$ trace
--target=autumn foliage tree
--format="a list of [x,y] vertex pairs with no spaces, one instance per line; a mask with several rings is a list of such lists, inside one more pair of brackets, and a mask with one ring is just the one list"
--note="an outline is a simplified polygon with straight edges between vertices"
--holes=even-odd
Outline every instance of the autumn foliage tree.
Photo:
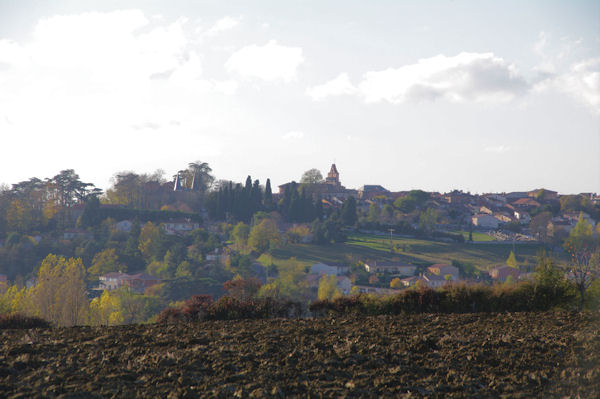
[[223,284],[224,289],[227,291],[228,295],[241,301],[244,301],[255,297],[257,294],[262,284],[258,279],[254,278],[243,279],[242,278],[233,279],[228,281]]
[[279,242],[280,239],[277,226],[273,220],[265,219],[251,228],[248,238],[248,246],[254,251],[258,253],[262,253]]
[[50,254],[42,262],[37,277],[37,283],[30,291],[31,302],[36,315],[57,325],[68,326],[86,324],[88,315],[88,302],[85,285],[85,269],[80,258],[73,258],[67,259],[61,256]]
[[390,283],[390,288],[397,289],[399,289],[403,287],[403,284],[400,278],[396,277],[392,279]]
[[89,274],[93,276],[99,276],[111,272],[118,272],[116,271],[127,272],[127,266],[119,261],[118,257],[114,248],[109,248],[97,253],[94,257],[92,261],[92,266],[88,270]]
[[89,308],[89,321],[91,325],[117,325],[123,323],[123,315],[119,299],[116,295],[112,295],[110,291],[105,290],[100,297],[94,298],[91,302]]
[[337,298],[342,296],[342,292],[337,285],[338,281],[336,276],[332,275],[324,275],[319,279],[318,294],[318,300],[333,300]]

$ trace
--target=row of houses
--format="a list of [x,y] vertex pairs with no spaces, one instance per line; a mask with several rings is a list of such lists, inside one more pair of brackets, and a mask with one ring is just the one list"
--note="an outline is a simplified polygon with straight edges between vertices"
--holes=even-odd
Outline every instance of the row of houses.
[[[178,219],[172,219],[166,222],[161,223],[166,234],[171,235],[184,235],[200,228],[200,223],[187,218],[182,218]],[[62,239],[65,240],[84,239],[84,240],[93,238],[93,233],[85,229],[77,228],[71,228],[65,230],[62,235]],[[115,223],[113,227],[117,230],[122,232],[129,233],[131,230],[134,222],[130,220],[122,220]],[[145,223],[141,225],[143,227]]]
[[[391,277],[399,277],[403,288],[413,287],[417,285],[435,288],[439,288],[449,283],[455,283],[463,281],[467,283],[472,282],[462,280],[458,268],[449,264],[435,264],[426,268],[424,272],[417,273],[417,266],[398,262],[383,262],[371,261],[364,264],[365,271],[371,274],[387,274]],[[350,292],[353,286],[349,277],[350,269],[348,265],[334,264],[328,264],[320,262],[311,266],[309,275],[307,279],[310,287],[318,287],[318,281],[322,275],[336,276],[338,280],[338,287],[342,293],[346,294]],[[504,265],[492,269],[488,272],[490,279],[500,282],[504,282],[511,276],[516,282],[520,277],[519,269]],[[357,285],[358,291],[362,293],[369,293],[388,294],[398,290],[368,285]]]

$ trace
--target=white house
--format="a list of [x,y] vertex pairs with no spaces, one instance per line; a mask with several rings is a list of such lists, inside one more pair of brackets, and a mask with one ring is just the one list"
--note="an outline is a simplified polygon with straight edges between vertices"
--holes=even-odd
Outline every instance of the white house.
[[520,224],[522,224],[526,225],[530,223],[531,219],[530,215],[526,212],[521,210],[515,210],[514,213],[515,218],[519,221]]
[[408,276],[414,275],[417,266],[395,262],[379,262],[375,261],[373,262],[365,263],[364,266],[366,271],[370,273],[383,273],[387,272],[393,275]]
[[[352,288],[352,284],[350,279],[346,276],[336,276],[337,282],[336,286],[340,291],[343,295],[348,295]],[[309,287],[313,289],[318,289],[321,278],[327,274],[309,274],[305,276],[305,280]]]
[[100,283],[100,288],[106,290],[111,290],[121,288],[123,285],[123,278],[127,277],[128,275],[124,273],[116,272],[111,272],[106,274],[99,277]]
[[175,220],[171,220],[164,223],[165,233],[171,235],[179,235],[188,233],[200,227],[200,225],[198,222],[194,222],[189,219],[179,219]]
[[337,265],[330,265],[323,263],[317,263],[311,266],[310,273],[312,274],[321,275],[325,274],[330,275],[340,276],[346,274],[349,270],[349,266]]
[[484,214],[479,214],[472,217],[472,222],[474,226],[485,228],[491,228],[493,229],[498,228],[500,221],[496,218],[490,215]]
[[442,276],[441,276],[434,274],[426,274],[422,277],[426,282],[427,285],[432,288],[437,288],[441,287],[447,283],[448,281]]

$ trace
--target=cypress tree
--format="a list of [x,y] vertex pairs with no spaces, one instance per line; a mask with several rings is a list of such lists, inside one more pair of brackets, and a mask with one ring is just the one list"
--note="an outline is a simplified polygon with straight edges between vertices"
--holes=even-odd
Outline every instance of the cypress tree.
[[294,188],[291,192],[291,195],[288,212],[287,211],[288,220],[292,222],[296,222],[300,221],[301,216],[302,212],[302,206],[301,199],[299,195],[298,190]]
[[349,196],[344,202],[342,209],[341,216],[342,222],[346,225],[351,226],[355,224],[357,220],[356,200],[353,196]]
[[268,178],[266,182],[265,190],[264,195],[264,205],[267,211],[271,210],[273,203],[272,192],[270,179]]
[[255,180],[252,187],[251,196],[251,200],[252,210],[251,214],[253,214],[258,211],[261,210],[262,201],[262,191],[261,189],[259,179]]
[[324,215],[322,199],[319,197],[316,198],[314,207],[315,211],[315,216],[320,222],[323,218],[323,213]]

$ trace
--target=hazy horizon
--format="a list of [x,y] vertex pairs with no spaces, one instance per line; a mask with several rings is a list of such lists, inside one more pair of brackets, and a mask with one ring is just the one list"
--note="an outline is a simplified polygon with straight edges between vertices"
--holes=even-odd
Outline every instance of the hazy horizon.
[[467,1],[402,2],[382,1],[367,5],[358,1],[249,2],[80,1],[64,0],[52,2],[0,0],[0,135],[2,142],[0,183],[13,184],[33,177],[50,178],[63,169],[74,169],[83,180],[106,190],[116,172],[150,173],[162,168],[167,178],[197,159],[210,164],[216,178],[243,182],[248,174],[264,183],[270,177],[273,187],[299,178],[307,169],[318,168],[324,176],[335,161],[342,184],[349,188],[378,183],[391,191],[420,190],[446,192],[456,189],[475,193],[524,191],[545,187],[563,194],[600,191],[600,3],[592,1],[473,2]]

